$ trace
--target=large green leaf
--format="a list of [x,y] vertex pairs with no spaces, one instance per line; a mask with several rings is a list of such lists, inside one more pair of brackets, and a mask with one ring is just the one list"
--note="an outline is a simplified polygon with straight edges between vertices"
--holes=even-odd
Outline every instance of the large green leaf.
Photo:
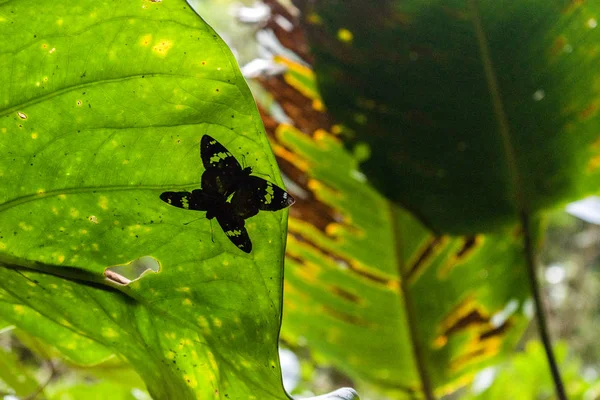
[[[307,172],[317,201],[342,217],[341,222],[331,222],[322,231],[309,220],[290,218],[286,265],[285,316],[281,336],[290,343],[306,342],[319,359],[334,364],[354,377],[378,386],[384,390],[398,390],[407,394],[421,392],[421,379],[417,372],[413,346],[422,346],[421,360],[427,369],[426,373],[440,393],[448,392],[471,378],[476,371],[509,352],[520,337],[528,321],[524,313],[528,295],[519,236],[507,231],[497,235],[470,237],[435,236],[415,218],[391,205],[372,188],[352,175],[358,161],[346,153],[341,143],[329,135],[311,140],[291,127],[279,126],[277,133],[278,143],[291,151],[298,160],[311,166]],[[402,289],[400,269],[405,275],[416,319],[411,321],[407,315],[406,292]]]
[[[527,324],[527,283],[524,273],[520,231],[515,229],[496,234],[460,237],[436,235],[408,213],[395,206],[375,190],[358,170],[360,156],[349,153],[335,134],[338,128],[321,108],[310,68],[280,56],[274,60],[289,67],[285,75],[259,79],[262,87],[268,90],[286,115],[271,107],[272,113],[264,111],[263,118],[281,168],[294,184],[289,186],[297,195],[297,204],[291,209],[286,256],[286,277],[282,339],[292,346],[306,345],[320,362],[334,365],[356,379],[403,398],[421,394],[422,381],[417,369],[417,360],[424,365],[426,375],[440,394],[450,391],[472,378],[476,371],[506,355],[518,340]],[[415,315],[408,317],[408,309]]]
[[454,0],[315,1],[295,0],[304,10],[320,88],[329,111],[355,132],[355,140],[370,143],[371,156],[362,166],[377,187],[392,199],[404,205],[440,231],[460,233],[484,232],[515,223],[520,212],[531,212],[597,191],[600,181],[598,134],[598,47],[600,31],[597,27],[600,7],[596,2],[558,0],[517,1],[508,3],[489,0]]
[[[171,207],[158,199],[162,191],[198,187],[202,168],[197,147],[203,134],[211,134],[259,172],[282,184],[255,105],[227,45],[182,0],[126,2],[92,1],[39,2],[20,0],[0,3],[0,128],[0,312],[3,318],[52,343],[78,363],[96,363],[115,351],[124,355],[143,378],[154,399],[217,398],[287,399],[281,384],[277,348],[281,308],[282,266],[287,212],[261,213],[245,223],[255,247],[249,256],[233,246],[216,223],[212,228],[203,215]],[[104,275],[108,267],[126,265],[145,256],[160,269],[126,286],[109,285]]]

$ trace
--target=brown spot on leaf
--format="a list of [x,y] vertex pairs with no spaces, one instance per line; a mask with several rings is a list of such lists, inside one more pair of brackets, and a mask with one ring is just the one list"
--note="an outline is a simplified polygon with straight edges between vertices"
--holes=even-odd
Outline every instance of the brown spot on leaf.
[[353,325],[369,328],[373,327],[374,325],[373,323],[362,318],[351,314],[345,313],[336,309],[331,308],[323,304],[322,309],[325,313],[334,318],[342,321],[348,324]]
[[362,298],[352,293],[345,289],[338,286],[332,285],[330,287],[332,293],[350,302],[358,304],[362,302]]
[[427,240],[420,250],[416,251],[417,256],[415,261],[414,261],[411,266],[409,262],[407,277],[408,282],[414,282],[414,280],[423,273],[425,269],[429,264],[429,260],[437,254],[437,250],[447,242],[447,238],[443,236],[435,236]]
[[[365,278],[370,282],[379,286],[384,286],[388,289],[395,290],[399,287],[399,280],[394,278],[375,269],[365,265],[354,259],[349,259],[325,249],[314,242],[310,239],[298,232],[294,232],[291,226],[288,231],[288,241],[293,242],[297,245],[303,246],[315,254],[316,256],[328,258],[341,267],[349,270],[363,278]],[[293,257],[292,246],[289,246],[285,257]],[[306,263],[296,256],[296,260],[306,265]]]
[[438,277],[442,279],[446,278],[451,271],[457,266],[464,262],[473,254],[476,249],[480,248],[485,238],[481,235],[475,236],[467,236],[463,237],[463,243],[461,247],[454,255],[450,256],[445,264],[439,268],[438,273]]
[[580,119],[584,120],[589,118],[595,115],[597,111],[598,107],[596,103],[591,103],[583,110],[579,113],[579,115]]

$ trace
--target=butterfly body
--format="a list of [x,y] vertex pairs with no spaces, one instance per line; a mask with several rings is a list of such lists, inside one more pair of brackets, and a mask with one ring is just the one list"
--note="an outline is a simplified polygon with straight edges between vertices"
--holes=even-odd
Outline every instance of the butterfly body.
[[252,244],[245,228],[245,219],[255,216],[260,210],[267,211],[276,211],[289,206],[294,203],[293,197],[276,185],[252,174],[252,167],[247,167],[242,169],[239,163],[231,153],[217,141],[208,135],[204,135],[201,140],[200,147],[200,155],[205,168],[201,178],[201,189],[196,189],[191,192],[165,192],[160,195],[161,200],[175,207],[198,211],[206,211],[206,216],[209,220],[215,218],[230,241],[247,254],[251,252]]

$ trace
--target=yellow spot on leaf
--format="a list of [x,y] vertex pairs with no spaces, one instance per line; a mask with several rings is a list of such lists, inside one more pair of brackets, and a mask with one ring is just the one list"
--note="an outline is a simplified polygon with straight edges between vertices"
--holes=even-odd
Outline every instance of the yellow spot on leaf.
[[161,40],[161,41],[153,46],[152,51],[161,56],[165,56],[173,44],[171,41],[167,40]]
[[591,173],[592,172],[593,172],[600,167],[600,155],[599,155],[590,159],[587,166],[587,171]]
[[14,305],[13,307],[14,311],[18,314],[24,314],[25,310],[25,308],[21,305]]
[[313,100],[312,105],[313,109],[320,112],[324,112],[326,108],[325,107],[321,99],[319,98]]
[[102,196],[99,198],[98,205],[104,210],[108,210],[108,198],[104,196]]
[[189,375],[185,374],[184,377],[186,384],[192,388],[196,388],[198,385],[198,384],[197,380],[193,377]]
[[58,257],[58,261],[59,263],[63,263],[65,259],[65,256],[63,255],[59,255]]
[[64,194],[59,194],[58,197],[59,199],[64,200],[68,197]]
[[307,20],[309,24],[317,25],[321,25],[322,23],[322,21],[321,17],[317,14],[313,12],[308,15]]
[[19,225],[20,228],[25,231],[29,231],[33,230],[33,227],[30,225],[28,225],[24,222],[20,222]]
[[199,316],[197,319],[198,325],[202,328],[208,328],[209,325],[208,322],[204,316]]
[[291,152],[282,146],[274,143],[273,146],[273,150],[276,155],[290,162],[296,167],[305,173],[309,169],[309,165],[307,161],[301,158],[297,155]]
[[341,225],[337,223],[330,223],[325,227],[325,231],[328,236],[338,236],[339,234],[340,233],[344,231],[344,227]]
[[60,19],[56,21],[57,25],[62,26],[64,22],[63,19]]
[[192,299],[187,298],[183,300],[183,304],[189,306],[190,306],[194,303],[190,300]]
[[31,138],[35,140],[36,139],[38,138],[38,134],[39,133],[35,132],[31,134]]
[[2,250],[6,249],[6,244],[1,242],[0,243],[0,250]]
[[119,336],[119,333],[113,329],[111,328],[103,328],[102,331],[102,335],[107,338],[114,338]]
[[214,325],[219,328],[222,327],[222,321],[218,318],[214,318],[213,321]]
[[148,35],[143,36],[140,41],[140,44],[144,46],[145,46],[149,45],[152,40],[152,35],[148,34]]
[[76,218],[79,216],[79,211],[77,209],[73,208],[72,209],[71,207],[70,212],[71,217]]
[[96,224],[100,223],[98,222],[98,218],[94,215],[90,215],[88,218],[89,221],[95,224]]
[[347,29],[343,28],[342,28],[338,30],[337,36],[340,41],[347,43],[352,42],[353,38],[353,36],[352,32]]

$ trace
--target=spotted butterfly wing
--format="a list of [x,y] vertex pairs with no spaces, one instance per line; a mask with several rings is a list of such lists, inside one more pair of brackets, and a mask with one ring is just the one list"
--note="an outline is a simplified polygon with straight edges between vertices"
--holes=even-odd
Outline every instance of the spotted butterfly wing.
[[204,135],[201,139],[200,146],[200,153],[201,159],[204,165],[205,169],[216,168],[224,174],[234,175],[242,172],[242,169],[239,163],[233,155],[222,145],[215,139],[208,135]]
[[292,205],[295,201],[292,196],[278,186],[257,176],[248,176],[240,181],[233,196],[231,201],[234,206],[241,209],[249,210],[245,212],[251,213],[253,212],[258,213],[259,210],[268,211],[277,211]]
[[220,226],[230,241],[243,252],[250,253],[252,249],[252,244],[245,226],[245,220],[257,214],[259,210],[270,211],[277,211],[294,203],[294,199],[283,189],[261,178],[250,175],[253,170],[249,167],[242,169],[239,163],[227,149],[212,137],[205,135],[201,138],[200,149],[200,155],[205,169],[201,179],[201,189],[196,189],[191,192],[165,192],[161,194],[160,198],[169,204],[180,208],[201,211],[205,211],[208,219],[216,218]]
[[232,204],[225,202],[216,215],[217,221],[228,239],[238,248],[246,253],[250,253],[252,249],[252,244],[245,226],[244,217],[239,215],[233,208]]
[[159,198],[168,204],[179,208],[200,211],[207,211],[210,206],[204,193],[199,188],[190,192],[186,191],[174,192],[163,192]]

